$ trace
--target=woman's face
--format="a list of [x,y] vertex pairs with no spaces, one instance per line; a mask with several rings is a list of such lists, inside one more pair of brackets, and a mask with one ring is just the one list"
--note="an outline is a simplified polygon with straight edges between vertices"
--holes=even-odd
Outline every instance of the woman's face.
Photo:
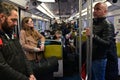
[[29,27],[34,27],[34,24],[32,19],[30,18],[27,24],[28,24]]
[[56,33],[56,37],[59,38],[61,38],[62,35],[58,33]]

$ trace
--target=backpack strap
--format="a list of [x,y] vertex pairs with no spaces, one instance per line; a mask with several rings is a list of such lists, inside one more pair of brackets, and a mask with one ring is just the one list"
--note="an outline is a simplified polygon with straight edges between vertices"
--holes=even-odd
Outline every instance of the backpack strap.
[[0,50],[3,46],[3,40],[0,34]]
[[0,35],[0,48],[2,48],[3,47],[6,40],[5,40],[3,35],[1,33]]
[[4,45],[3,44],[2,38],[0,36],[0,46]]

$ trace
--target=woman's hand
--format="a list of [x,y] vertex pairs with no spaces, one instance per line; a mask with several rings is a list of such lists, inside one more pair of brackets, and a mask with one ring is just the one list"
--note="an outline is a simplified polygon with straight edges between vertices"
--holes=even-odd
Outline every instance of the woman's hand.
[[34,50],[34,52],[40,52],[42,50],[39,48],[35,47]]
[[41,44],[40,49],[42,51],[44,51],[44,44]]

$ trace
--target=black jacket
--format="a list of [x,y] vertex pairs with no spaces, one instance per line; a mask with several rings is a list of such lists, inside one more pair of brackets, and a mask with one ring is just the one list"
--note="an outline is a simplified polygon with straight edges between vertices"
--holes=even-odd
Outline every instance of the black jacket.
[[108,22],[104,16],[103,18],[99,18],[93,19],[93,52],[92,56],[93,54],[92,58],[93,60],[106,58],[107,54],[107,51],[110,49],[108,48],[112,45],[110,45],[111,43],[114,39],[114,29],[112,25],[109,21]]
[[15,39],[9,39],[9,37],[4,34],[5,33],[0,32],[0,38],[2,41],[2,45],[0,45],[0,79],[5,80],[29,80],[29,78],[28,78],[31,73],[32,75],[32,69],[31,69],[29,64],[26,58],[25,59],[25,55],[19,42],[19,40],[14,38]]

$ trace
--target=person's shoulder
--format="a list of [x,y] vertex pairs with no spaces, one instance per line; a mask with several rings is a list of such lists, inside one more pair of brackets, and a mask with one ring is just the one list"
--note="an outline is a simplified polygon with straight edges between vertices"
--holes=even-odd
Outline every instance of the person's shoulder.
[[107,20],[106,19],[106,24],[109,26],[113,27],[114,25],[111,21]]
[[106,18],[104,22],[107,24],[111,24],[113,23],[109,20],[107,19]]
[[21,33],[25,33],[25,30],[22,29],[20,32]]
[[35,29],[33,30],[38,33],[39,33],[39,31]]
[[20,32],[20,36],[25,35],[26,34],[25,30],[21,30]]

